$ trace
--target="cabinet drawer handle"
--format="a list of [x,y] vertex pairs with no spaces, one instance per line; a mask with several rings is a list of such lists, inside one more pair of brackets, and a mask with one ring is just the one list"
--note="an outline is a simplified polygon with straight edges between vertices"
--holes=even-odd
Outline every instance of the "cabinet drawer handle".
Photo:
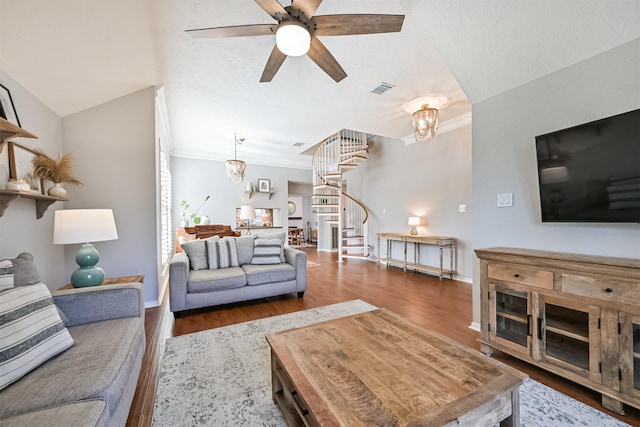
[[605,291],[607,293],[612,293],[613,291],[613,289],[611,288],[606,288]]
[[514,276],[515,278],[519,278],[520,276],[521,275],[516,273]]

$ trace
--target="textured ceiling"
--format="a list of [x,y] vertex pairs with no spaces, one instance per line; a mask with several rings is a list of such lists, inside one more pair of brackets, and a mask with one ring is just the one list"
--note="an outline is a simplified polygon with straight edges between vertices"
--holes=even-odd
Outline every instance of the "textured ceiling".
[[[175,155],[223,160],[233,157],[234,131],[247,140],[238,150],[238,157],[250,163],[310,167],[310,157],[300,154],[342,127],[394,138],[405,138],[411,134],[410,113],[419,106],[415,101],[423,97],[441,97],[441,125],[469,114],[472,104],[631,40],[640,37],[640,1],[626,1],[502,1],[354,0],[350,1],[324,0],[315,15],[342,13],[383,13],[407,15],[401,33],[320,38],[349,75],[337,84],[307,57],[287,58],[271,83],[258,82],[274,43],[274,36],[221,39],[194,39],[184,33],[185,29],[275,22],[253,0],[41,0],[0,0],[0,67],[62,117],[156,84],[164,84]],[[383,81],[396,86],[381,96],[370,92]]]

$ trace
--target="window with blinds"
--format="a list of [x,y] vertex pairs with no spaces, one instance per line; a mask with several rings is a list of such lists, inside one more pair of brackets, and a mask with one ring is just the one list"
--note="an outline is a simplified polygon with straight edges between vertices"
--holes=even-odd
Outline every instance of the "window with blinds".
[[163,265],[168,261],[173,251],[173,238],[171,214],[172,206],[172,181],[169,166],[164,151],[161,150],[160,155],[160,212],[161,218],[161,260]]

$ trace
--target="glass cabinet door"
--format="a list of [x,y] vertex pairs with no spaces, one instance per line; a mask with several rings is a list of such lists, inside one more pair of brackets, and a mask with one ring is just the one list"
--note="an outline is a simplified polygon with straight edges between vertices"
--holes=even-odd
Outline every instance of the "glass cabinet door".
[[528,352],[530,341],[531,328],[530,321],[531,319],[529,306],[530,294],[527,292],[503,289],[490,284],[490,300],[494,303],[490,305],[490,339],[498,343],[517,350]]
[[621,380],[620,389],[623,393],[640,399],[640,316],[626,313],[620,313],[619,316],[621,326],[620,331],[620,378]]
[[599,351],[599,343],[592,343],[597,340],[597,326],[592,327],[593,324],[597,325],[598,314],[594,311],[596,309],[585,305],[568,303],[566,300],[556,301],[552,298],[543,298],[542,303],[543,321],[539,336],[542,340],[543,356],[544,361],[572,371],[586,377],[594,377],[598,375]]

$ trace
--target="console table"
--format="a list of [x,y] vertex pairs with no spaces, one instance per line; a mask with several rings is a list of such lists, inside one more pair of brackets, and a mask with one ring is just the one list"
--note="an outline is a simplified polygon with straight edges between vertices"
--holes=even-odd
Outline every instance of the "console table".
[[[449,279],[453,281],[453,275],[454,251],[455,241],[453,237],[439,236],[416,235],[397,233],[377,233],[377,264],[383,263],[387,265],[392,265],[402,267],[405,273],[407,269],[438,275],[441,281],[445,274],[449,274]],[[420,245],[433,245],[439,247],[439,267],[430,266],[419,263]],[[391,253],[391,246],[393,241],[398,241],[403,243],[403,251],[404,255],[402,260],[392,258]],[[414,246],[414,258],[413,263],[407,261],[407,244],[411,242]],[[449,249],[449,269],[443,269],[443,254],[446,247]],[[386,257],[382,258],[380,253],[381,243],[381,239],[386,239]]]

